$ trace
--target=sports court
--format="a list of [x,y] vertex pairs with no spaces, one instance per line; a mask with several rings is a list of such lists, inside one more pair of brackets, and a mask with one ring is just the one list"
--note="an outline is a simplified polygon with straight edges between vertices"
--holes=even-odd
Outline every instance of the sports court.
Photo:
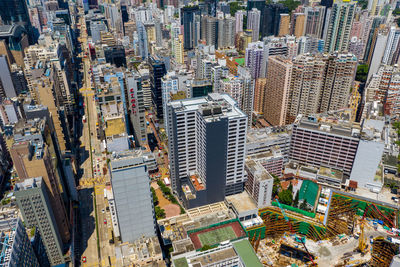
[[189,237],[190,237],[196,249],[201,249],[204,245],[208,245],[212,246],[220,243],[227,240],[231,240],[239,238],[245,236],[246,234],[242,227],[238,221],[234,221],[226,224],[221,224],[213,226],[209,228],[204,229],[190,233],[189,232]]

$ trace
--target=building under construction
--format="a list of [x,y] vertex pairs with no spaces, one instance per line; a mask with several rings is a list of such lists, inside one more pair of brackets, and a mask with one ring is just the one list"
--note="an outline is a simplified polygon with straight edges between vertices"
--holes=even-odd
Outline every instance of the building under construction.
[[266,227],[265,236],[280,236],[291,228],[291,232],[295,232],[304,235],[308,238],[316,241],[333,237],[340,234],[344,234],[348,235],[352,234],[356,224],[355,215],[380,221],[385,226],[391,228],[398,228],[398,222],[399,212],[398,208],[394,205],[344,192],[332,190],[329,199],[323,221],[316,219],[316,213],[308,212],[285,205],[281,205],[285,214],[282,214],[282,209],[278,207],[269,207],[259,210],[259,215],[263,220]]

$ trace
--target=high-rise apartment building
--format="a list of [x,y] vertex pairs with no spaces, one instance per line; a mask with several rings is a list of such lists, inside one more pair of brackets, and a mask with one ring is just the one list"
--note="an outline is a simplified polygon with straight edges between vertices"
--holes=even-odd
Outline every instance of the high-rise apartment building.
[[177,64],[184,64],[184,56],[183,39],[183,35],[179,35],[178,38],[174,38],[173,43],[174,44],[173,49],[175,60]]
[[197,6],[191,6],[189,7],[183,7],[181,10],[181,25],[183,25],[184,31],[184,48],[185,50],[189,50],[194,49],[197,45],[198,41],[200,38],[200,16],[201,16],[199,7]]
[[260,25],[261,13],[258,9],[254,8],[252,10],[248,11],[247,20],[247,29],[252,31],[252,40],[253,42],[257,42],[259,40],[260,30]]
[[263,113],[264,105],[265,94],[266,84],[266,78],[259,78],[255,80],[254,98],[254,102],[253,107],[254,111],[260,114]]
[[290,15],[288,14],[280,14],[280,15],[279,29],[278,36],[282,37],[283,36],[289,35],[290,31]]
[[229,16],[226,16],[228,17],[218,19],[218,36],[217,45],[218,49],[229,48],[233,48],[235,44],[235,18],[233,18]]
[[245,60],[245,65],[250,71],[251,75],[254,79],[259,78],[265,77],[265,73],[262,73],[263,69],[263,67],[266,63],[266,55],[264,55],[265,46],[263,42],[259,41],[260,42],[256,42],[250,43],[246,49]]
[[385,25],[381,25],[376,31],[374,35],[372,40],[370,49],[367,63],[369,66],[367,80],[369,80],[371,76],[377,72],[381,64],[383,57],[385,53],[386,44],[387,44],[390,31],[388,27],[385,27]]
[[399,87],[400,69],[396,66],[385,65],[381,65],[376,74],[372,75],[370,80],[368,84],[365,89],[365,102],[371,102],[376,101],[384,105],[384,113],[391,116],[396,115],[400,113],[400,102],[397,100],[400,94],[398,89]]
[[291,35],[293,35],[297,37],[300,37],[304,35],[305,29],[305,25],[306,17],[304,13],[294,13],[293,15],[292,13],[291,30]]
[[247,126],[247,116],[238,107],[236,102],[227,94],[212,93],[205,97],[171,102],[167,105],[168,115],[169,157],[172,188],[188,206],[198,206],[220,201],[227,195],[243,192],[243,184],[247,178],[244,172],[245,145]]
[[132,243],[143,236],[148,237],[152,237],[156,235],[155,217],[152,196],[150,189],[150,179],[145,162],[142,156],[135,154],[141,152],[132,151],[123,154],[119,154],[111,160],[111,182],[114,198],[119,230],[122,242],[128,242]]
[[325,40],[325,51],[329,52],[333,52],[337,51],[342,52],[347,51],[349,43],[352,24],[355,15],[356,9],[356,3],[350,2],[338,2],[333,4],[330,16],[327,27],[327,32]]
[[291,76],[292,69],[293,63],[289,60],[279,56],[273,56],[269,58],[266,82],[265,88],[264,105],[264,119],[272,125],[282,125],[286,124],[287,109],[290,90]]
[[280,125],[293,122],[299,113],[305,115],[341,109],[347,107],[349,93],[354,81],[354,77],[357,63],[356,57],[351,54],[335,54],[326,55],[299,55],[291,61],[283,58],[274,57],[269,59],[275,61],[271,71],[269,62],[264,111],[264,118],[273,125]]
[[382,64],[386,64],[390,65],[397,64],[398,60],[399,51],[400,29],[399,29],[394,26],[393,26],[391,27],[390,27],[386,45],[382,59]]
[[217,18],[208,16],[203,16],[201,19],[201,39],[205,41],[207,45],[212,45],[217,48],[218,44],[217,42],[218,38],[218,22]]
[[157,114],[158,118],[163,118],[162,99],[162,90],[161,81],[162,77],[166,74],[166,70],[165,65],[162,61],[156,58],[152,57],[150,59],[150,80],[152,96],[152,102]]
[[26,226],[30,228],[36,227],[39,231],[45,247],[48,258],[52,266],[61,264],[65,262],[63,254],[63,248],[59,231],[56,222],[55,216],[51,207],[51,199],[49,198],[47,188],[42,178],[40,177],[27,179],[24,182],[16,184],[14,193],[18,206],[20,209]]
[[235,21],[236,19],[235,28],[235,34],[236,34],[243,31],[243,20],[247,13],[246,12],[242,10],[238,10],[235,14]]
[[304,35],[309,36],[316,38],[322,38],[322,36],[323,32],[322,32],[325,20],[325,7],[323,6],[310,7],[308,6],[309,7],[304,7],[305,20],[305,24]]

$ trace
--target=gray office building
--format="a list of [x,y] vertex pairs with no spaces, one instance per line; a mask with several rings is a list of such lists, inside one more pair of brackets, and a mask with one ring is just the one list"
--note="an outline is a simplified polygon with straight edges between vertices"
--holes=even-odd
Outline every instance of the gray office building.
[[247,178],[244,170],[245,148],[247,125],[247,115],[239,109],[236,102],[227,94],[211,93],[204,97],[174,101],[167,104],[167,112],[168,126],[170,171],[173,190],[180,198],[186,208],[192,208],[220,201],[227,195],[243,192],[243,184]]
[[64,260],[61,239],[50,202],[46,185],[42,179],[42,176],[37,178],[26,179],[24,182],[16,184],[14,193],[19,208],[20,208],[25,224],[29,228],[37,227],[39,231],[43,241],[49,261],[52,266],[61,264],[65,262]]
[[147,237],[151,237],[156,235],[154,207],[153,208],[152,195],[150,189],[150,180],[145,162],[139,151],[131,151],[118,154],[111,161],[111,181],[115,204],[119,229],[122,242],[128,242],[132,243],[143,236]]
[[14,217],[10,220],[8,220],[8,224],[6,227],[2,227],[2,231],[0,237],[0,249],[2,252],[0,259],[0,266],[15,267],[23,266],[38,267],[40,266],[31,244],[21,219],[17,217]]

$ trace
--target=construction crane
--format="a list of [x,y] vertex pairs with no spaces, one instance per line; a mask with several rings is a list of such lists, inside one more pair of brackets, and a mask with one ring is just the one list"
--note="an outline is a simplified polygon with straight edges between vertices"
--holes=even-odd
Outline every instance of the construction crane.
[[[288,224],[290,228],[291,233],[294,233],[294,231],[291,224],[289,219],[286,215],[285,212],[278,199],[278,197],[275,198],[275,199],[278,205],[285,220]],[[310,260],[311,261],[313,266],[316,266],[316,264],[313,259],[313,258],[309,252],[306,246],[305,245],[305,238],[299,238],[300,242],[303,246]]]

